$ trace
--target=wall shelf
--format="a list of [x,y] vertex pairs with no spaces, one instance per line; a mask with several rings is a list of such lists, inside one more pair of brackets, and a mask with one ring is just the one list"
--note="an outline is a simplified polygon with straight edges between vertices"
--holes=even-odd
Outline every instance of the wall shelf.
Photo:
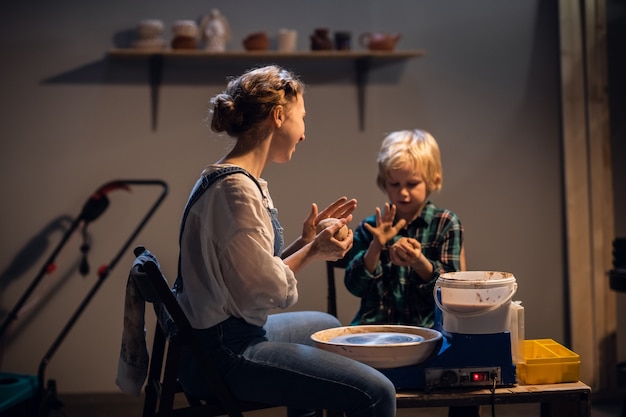
[[312,61],[327,60],[353,60],[358,96],[359,129],[364,130],[364,114],[365,90],[368,72],[373,64],[380,65],[420,57],[426,54],[426,50],[372,51],[300,51],[290,52],[268,51],[242,51],[208,52],[203,50],[179,49],[151,50],[125,48],[108,50],[108,57],[112,59],[129,59],[138,58],[149,59],[149,74],[152,102],[152,129],[156,131],[157,123],[158,90],[162,82],[163,62],[167,59],[177,59],[230,60],[248,60],[271,60],[277,62],[284,60]]

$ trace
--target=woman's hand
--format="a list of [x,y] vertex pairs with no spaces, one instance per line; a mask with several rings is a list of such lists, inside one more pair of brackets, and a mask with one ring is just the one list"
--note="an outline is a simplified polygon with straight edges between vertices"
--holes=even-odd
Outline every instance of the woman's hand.
[[[310,242],[295,249],[296,245],[292,244],[283,254],[287,254],[283,258],[284,261],[295,274],[304,267],[309,262],[316,259],[330,261],[335,261],[344,257],[352,247],[353,241],[353,231],[348,228],[348,235],[342,240],[338,240],[334,235],[352,219],[352,213],[346,215],[334,224],[322,230],[316,235],[314,235]],[[312,221],[308,224],[313,224],[317,216],[309,216]],[[336,214],[338,212],[332,211]]]
[[320,231],[314,238],[311,244],[314,248],[313,253],[315,253],[316,257],[327,261],[335,261],[344,257],[351,248],[353,243],[353,231],[348,228],[347,236],[343,240],[338,240],[335,236],[340,229],[350,221],[352,220],[352,214],[348,214],[347,217],[342,218],[334,224]]
[[317,204],[313,203],[309,214],[304,222],[301,236],[301,240],[305,243],[311,242],[315,237],[317,224],[322,220],[327,218],[348,219],[346,223],[352,220],[352,214],[357,206],[357,199],[349,199],[345,196],[340,198],[318,213],[318,208]]
[[406,220],[401,219],[394,225],[393,223],[395,219],[396,210],[396,206],[385,202],[384,212],[381,213],[380,208],[376,207],[376,225],[375,227],[369,224],[365,223],[364,226],[373,236],[381,248],[385,246],[387,242],[397,235],[400,230],[406,225]]
[[[284,259],[290,256],[308,244],[315,240],[317,233],[317,225],[321,220],[332,217],[347,220],[344,222],[338,222],[337,229],[341,228],[341,225],[346,224],[352,220],[352,212],[356,209],[357,203],[356,199],[349,199],[346,197],[342,197],[318,213],[318,207],[316,203],[312,203],[311,210],[304,222],[301,236],[286,248],[280,256]],[[352,240],[352,232],[350,232],[350,247]]]

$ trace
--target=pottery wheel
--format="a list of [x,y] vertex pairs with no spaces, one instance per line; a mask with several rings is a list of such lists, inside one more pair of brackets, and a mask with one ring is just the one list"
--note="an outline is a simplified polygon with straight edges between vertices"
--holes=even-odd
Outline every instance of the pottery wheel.
[[382,332],[371,332],[369,333],[340,335],[332,338],[328,341],[335,343],[347,345],[382,345],[399,344],[420,342],[424,340],[422,336],[404,333]]

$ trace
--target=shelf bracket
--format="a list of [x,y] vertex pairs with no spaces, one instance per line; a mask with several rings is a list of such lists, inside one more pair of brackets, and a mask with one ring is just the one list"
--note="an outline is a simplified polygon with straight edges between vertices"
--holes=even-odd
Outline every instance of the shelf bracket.
[[159,96],[159,91],[162,80],[163,60],[164,59],[162,54],[154,54],[149,56],[149,75],[151,108],[151,121],[152,131],[156,133],[157,127],[158,110]]
[[365,93],[370,65],[370,57],[362,57],[356,59],[354,62],[356,78],[357,90],[358,115],[360,132],[365,130]]

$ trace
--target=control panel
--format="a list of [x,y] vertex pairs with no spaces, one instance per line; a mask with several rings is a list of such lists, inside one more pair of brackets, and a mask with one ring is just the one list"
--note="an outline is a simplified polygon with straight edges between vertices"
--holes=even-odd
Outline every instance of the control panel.
[[470,387],[492,387],[497,385],[501,380],[501,371],[500,367],[475,367],[469,368],[466,367],[462,368],[429,368],[425,369],[425,389],[428,390],[435,388]]

